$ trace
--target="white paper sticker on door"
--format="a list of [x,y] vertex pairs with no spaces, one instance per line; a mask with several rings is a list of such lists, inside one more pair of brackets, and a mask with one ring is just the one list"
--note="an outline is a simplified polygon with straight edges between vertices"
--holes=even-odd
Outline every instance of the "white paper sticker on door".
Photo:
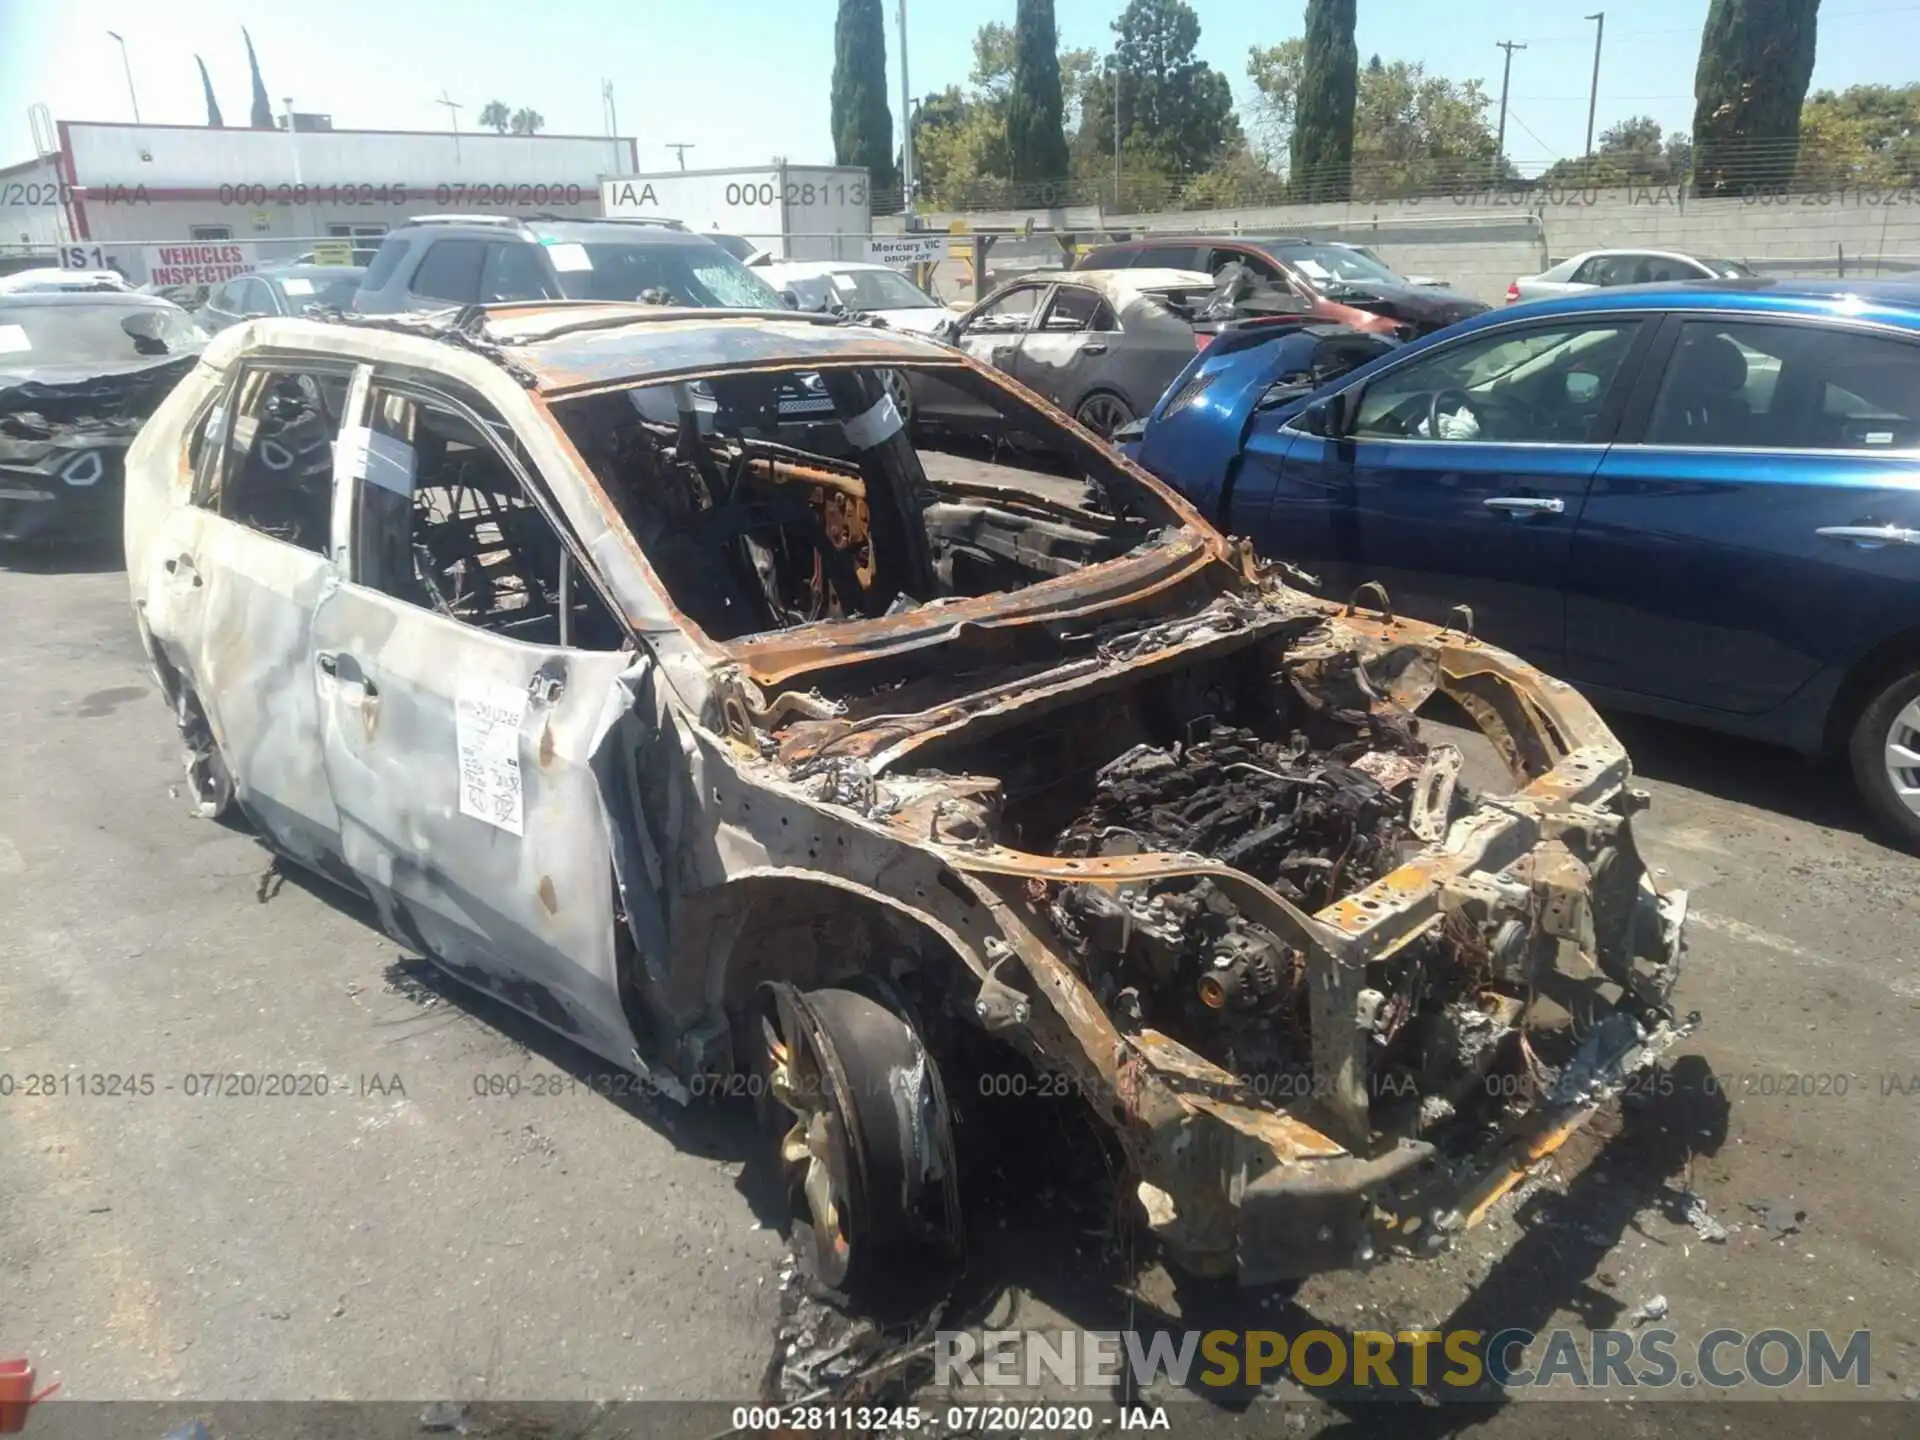
[[459,811],[518,836],[523,834],[523,804],[520,759],[520,734],[527,706],[527,693],[524,689],[463,675],[456,690],[456,738],[459,768]]

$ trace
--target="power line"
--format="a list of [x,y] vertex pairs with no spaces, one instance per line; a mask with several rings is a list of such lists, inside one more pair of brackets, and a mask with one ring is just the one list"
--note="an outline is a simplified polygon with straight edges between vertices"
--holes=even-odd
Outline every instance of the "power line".
[[1516,112],[1509,110],[1509,117],[1546,152],[1551,155],[1556,153],[1553,147],[1539,137],[1524,121]]
[[[1822,12],[1819,18],[1820,24],[1823,28],[1833,23],[1896,14],[1920,13],[1920,3],[1856,11]],[[1616,39],[1662,37],[1678,35],[1700,35],[1700,26],[1618,32]],[[1526,43],[1530,45],[1573,44],[1588,44],[1591,37],[1583,35],[1526,36]]]

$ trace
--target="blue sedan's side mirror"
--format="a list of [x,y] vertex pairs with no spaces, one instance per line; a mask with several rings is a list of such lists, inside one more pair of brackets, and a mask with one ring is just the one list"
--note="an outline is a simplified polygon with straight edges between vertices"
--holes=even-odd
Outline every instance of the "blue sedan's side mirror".
[[1344,436],[1350,428],[1356,401],[1353,391],[1344,391],[1309,404],[1303,409],[1295,423],[1296,427],[1323,438],[1334,439]]
[[801,307],[797,294],[792,289],[788,288],[779,292],[782,301],[786,308],[797,310]]

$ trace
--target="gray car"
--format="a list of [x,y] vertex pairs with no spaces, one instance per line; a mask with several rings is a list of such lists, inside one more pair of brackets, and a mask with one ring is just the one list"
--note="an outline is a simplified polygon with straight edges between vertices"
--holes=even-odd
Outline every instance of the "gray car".
[[311,306],[340,310],[348,309],[366,272],[364,267],[309,264],[291,264],[236,277],[212,289],[194,316],[211,334],[244,320],[263,317],[304,315]]
[[[1065,272],[1015,281],[954,320],[949,339],[972,357],[1007,374],[1065,410],[1102,438],[1151,409],[1166,387],[1192,359],[1200,343],[1183,307],[1212,293],[1214,281],[1204,272],[1146,268]],[[954,428],[976,426],[988,419],[978,403],[930,378],[913,386],[913,419],[919,424]]]

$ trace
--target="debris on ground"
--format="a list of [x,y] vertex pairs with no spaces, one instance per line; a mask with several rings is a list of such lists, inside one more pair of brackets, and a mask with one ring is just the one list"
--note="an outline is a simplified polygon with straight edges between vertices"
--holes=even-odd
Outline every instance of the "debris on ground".
[[1663,1319],[1669,1314],[1669,1303],[1665,1295],[1655,1295],[1631,1311],[1627,1318],[1630,1324],[1635,1326]]
[[418,1422],[421,1429],[432,1432],[448,1432],[467,1433],[469,1428],[466,1406],[454,1402],[438,1401],[427,1404],[420,1412]]
[[1714,1243],[1724,1243],[1728,1237],[1728,1229],[1710,1214],[1705,1198],[1688,1190],[1682,1194],[1683,1218],[1703,1240]]
[[904,1394],[911,1370],[922,1361],[930,1367],[934,1335],[947,1306],[943,1300],[900,1324],[884,1324],[870,1316],[850,1313],[837,1293],[822,1287],[804,1262],[805,1247],[798,1245],[780,1271],[780,1296],[773,1351],[761,1384],[762,1399],[768,1403],[799,1403],[831,1399],[837,1403],[861,1403],[891,1394]]
[[1792,1233],[1797,1233],[1806,1217],[1806,1212],[1797,1208],[1790,1202],[1767,1199],[1746,1201],[1746,1208],[1760,1216],[1772,1239],[1779,1240]]

